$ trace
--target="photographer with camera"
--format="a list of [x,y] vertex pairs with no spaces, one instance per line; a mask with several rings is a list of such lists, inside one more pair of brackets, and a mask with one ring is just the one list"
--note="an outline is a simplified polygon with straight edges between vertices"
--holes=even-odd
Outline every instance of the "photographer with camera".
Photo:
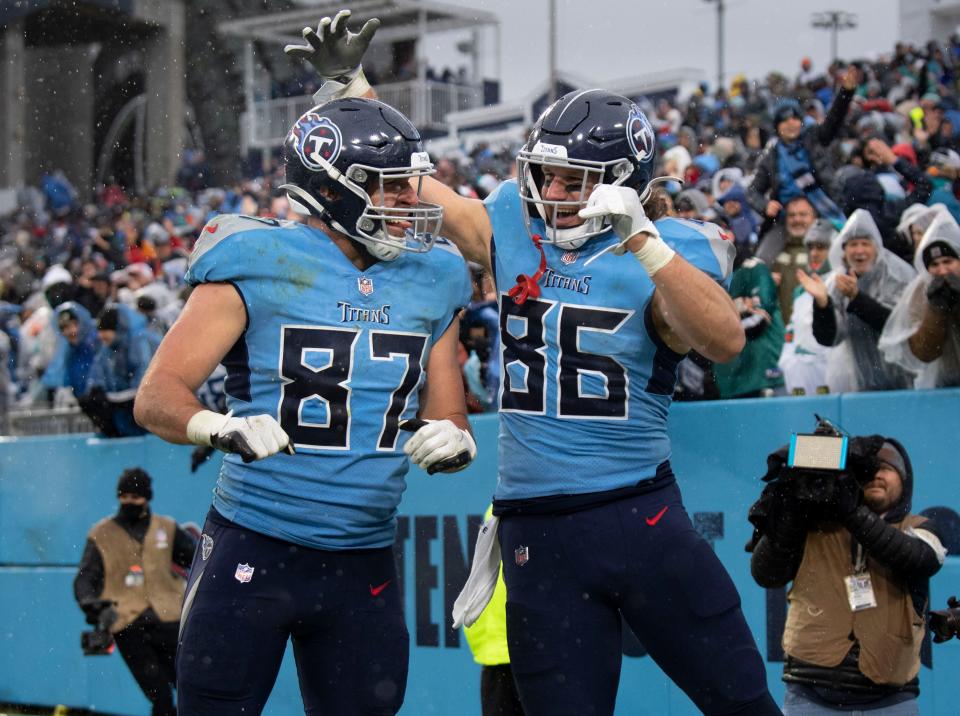
[[193,538],[170,517],[151,514],[149,502],[152,497],[151,477],[141,468],[128,468],[121,474],[117,487],[119,506],[117,514],[100,521],[90,530],[74,585],[75,598],[95,630],[82,634],[82,646],[86,655],[110,653],[114,639],[123,658],[141,689],[152,705],[151,716],[172,716],[176,713],[172,690],[175,679],[174,660],[178,635],[178,622],[187,580],[172,567],[189,568],[196,548]]
[[[935,526],[928,518],[910,514],[914,472],[904,447],[893,438],[876,436],[850,438],[848,442],[823,420],[814,436],[795,436],[793,443],[768,456],[767,488],[749,513],[755,529],[748,551],[752,549],[751,572],[758,585],[770,589],[791,583],[783,644],[786,660],[783,677],[787,687],[783,714],[790,716],[836,713],[854,710],[882,714],[917,714],[918,676],[930,577],[940,570],[946,553]],[[800,438],[819,438],[821,453],[805,462],[801,459]],[[823,456],[835,447],[832,464]]]

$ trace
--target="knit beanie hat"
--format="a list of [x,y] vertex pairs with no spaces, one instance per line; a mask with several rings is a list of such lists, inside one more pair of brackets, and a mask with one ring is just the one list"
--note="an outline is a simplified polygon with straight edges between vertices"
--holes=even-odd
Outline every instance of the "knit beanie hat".
[[117,493],[118,497],[122,494],[130,494],[144,497],[148,500],[152,499],[152,480],[148,473],[140,468],[128,468],[123,471],[118,481],[117,488]]

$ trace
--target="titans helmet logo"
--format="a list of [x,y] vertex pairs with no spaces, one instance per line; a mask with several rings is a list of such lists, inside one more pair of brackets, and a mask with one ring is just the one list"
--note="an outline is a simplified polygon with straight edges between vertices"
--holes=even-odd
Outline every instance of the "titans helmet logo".
[[338,127],[328,118],[319,116],[311,112],[303,115],[292,128],[288,140],[293,146],[304,166],[316,172],[325,169],[320,160],[333,164],[336,160],[342,147],[342,136]]
[[637,160],[641,162],[648,162],[653,158],[655,143],[655,137],[653,129],[645,115],[634,105],[631,110],[626,125],[628,143]]

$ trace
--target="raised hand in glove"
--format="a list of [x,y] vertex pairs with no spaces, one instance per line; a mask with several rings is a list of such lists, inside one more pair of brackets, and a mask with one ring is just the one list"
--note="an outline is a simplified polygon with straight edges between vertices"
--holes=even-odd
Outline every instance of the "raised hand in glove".
[[289,437],[272,416],[265,414],[242,418],[232,417],[231,412],[225,415],[204,409],[191,417],[186,429],[187,438],[195,444],[211,446],[224,452],[239,454],[245,463],[265,458],[283,450],[292,455],[295,451]]
[[438,472],[454,472],[464,468],[475,458],[477,451],[476,445],[469,431],[460,429],[450,420],[426,420],[415,419],[402,422],[399,427],[403,430],[415,433],[404,446],[404,451],[414,463],[432,475]]
[[361,64],[362,58],[381,23],[379,19],[373,18],[367,21],[358,33],[352,33],[346,27],[351,14],[351,10],[341,10],[333,18],[325,17],[321,20],[316,30],[309,27],[304,28],[302,32],[306,45],[285,45],[284,52],[293,58],[307,60],[325,80],[349,81]]
[[579,211],[579,216],[584,219],[599,219],[606,218],[621,242],[613,251],[618,255],[625,254],[627,241],[641,233],[645,233],[659,239],[659,232],[654,224],[646,215],[636,190],[626,187],[601,184],[595,187],[589,198],[585,207]]
[[934,277],[927,289],[926,295],[931,308],[939,312],[948,313],[956,309],[960,302],[960,276],[953,274]]

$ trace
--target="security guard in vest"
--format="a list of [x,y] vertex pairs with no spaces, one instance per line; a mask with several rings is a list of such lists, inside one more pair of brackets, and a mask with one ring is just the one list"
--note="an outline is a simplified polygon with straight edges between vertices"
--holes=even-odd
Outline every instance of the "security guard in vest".
[[[758,508],[765,514],[752,543],[751,571],[759,586],[775,589],[793,581],[787,595],[788,609],[782,644],[786,657],[783,679],[787,685],[784,716],[810,716],[854,711],[886,716],[918,715],[920,648],[924,636],[929,578],[941,569],[946,553],[933,521],[911,513],[914,474],[905,448],[892,437],[871,436],[851,439],[846,472],[829,478],[830,499],[813,504],[796,486],[797,480],[777,479],[751,510],[751,522]],[[776,452],[767,459],[772,471],[779,456]]]
[[117,617],[110,629],[121,654],[141,689],[152,705],[151,716],[174,716],[176,712],[173,695],[175,677],[174,660],[177,643],[179,617],[186,581],[173,567],[189,568],[196,548],[195,540],[170,517],[151,514],[149,502],[152,497],[151,477],[139,467],[123,470],[117,485],[119,508],[117,513],[100,521],[90,530],[74,586],[75,597],[91,624],[97,623],[104,602],[113,602]]

